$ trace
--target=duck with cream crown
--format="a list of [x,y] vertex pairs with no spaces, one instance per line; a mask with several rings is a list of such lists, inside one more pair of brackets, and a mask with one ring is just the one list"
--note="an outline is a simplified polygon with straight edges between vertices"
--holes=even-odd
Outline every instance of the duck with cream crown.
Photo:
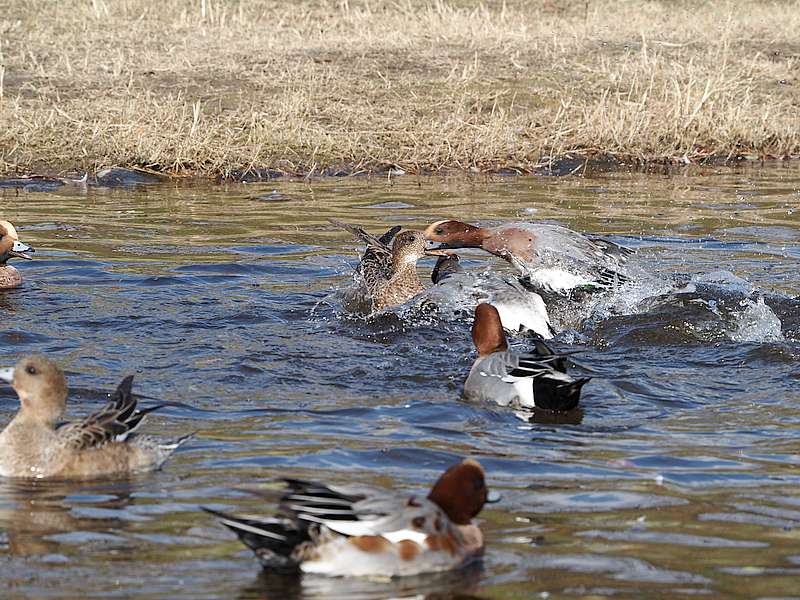
[[35,252],[32,248],[19,240],[17,232],[14,226],[9,222],[4,220],[0,220],[0,290],[18,287],[22,282],[22,277],[17,269],[6,263],[13,258],[19,258],[27,260],[33,259],[28,253]]
[[442,220],[429,225],[424,233],[432,248],[443,249],[478,248],[504,259],[516,268],[534,288],[566,294],[577,288],[608,288],[626,281],[625,263],[632,250],[602,238],[585,235],[557,225],[537,223],[516,223],[494,227],[480,227],[455,220]]

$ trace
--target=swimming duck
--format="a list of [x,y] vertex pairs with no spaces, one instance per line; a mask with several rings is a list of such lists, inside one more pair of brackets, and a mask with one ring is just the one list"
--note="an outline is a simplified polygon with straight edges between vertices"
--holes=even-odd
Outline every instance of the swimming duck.
[[280,517],[241,517],[205,508],[236,534],[243,543],[253,551],[264,568],[333,576],[405,576],[454,569],[473,561],[483,553],[484,541],[480,529],[471,522],[488,500],[484,470],[476,460],[467,459],[445,470],[426,497],[353,486],[334,486],[294,479],[284,479],[287,489],[280,497]]
[[379,311],[404,303],[425,289],[416,271],[416,262],[424,256],[443,256],[443,251],[427,250],[424,235],[418,230],[405,230],[398,233],[396,228],[391,229],[380,238],[376,238],[359,227],[355,227],[331,218],[332,223],[350,232],[358,239],[366,243],[367,247],[355,272],[356,285],[347,292],[345,302],[350,309],[369,313]]
[[[459,256],[453,252],[439,258],[431,274],[432,283],[453,292],[460,300],[471,299],[476,303],[485,302],[494,305],[500,316],[503,328],[513,332],[525,332],[530,331],[545,339],[551,339],[556,333],[551,323],[545,302],[539,294],[525,287],[515,278],[509,278],[489,271],[482,273],[468,273],[461,268]],[[436,298],[435,290],[429,297],[436,304],[446,302],[445,298]]]
[[22,283],[22,278],[18,270],[12,266],[7,264],[7,261],[12,258],[32,259],[26,252],[35,252],[31,247],[19,241],[17,233],[13,225],[9,221],[0,220],[0,290],[14,288],[18,286]]
[[632,250],[604,239],[585,235],[557,225],[529,223],[519,223],[489,228],[484,228],[454,220],[445,220],[432,223],[424,232],[427,240],[438,245],[439,249],[479,248],[504,259],[511,264],[527,278],[533,286],[562,293],[585,286],[605,288],[627,280],[624,270],[625,263]]
[[15,367],[0,369],[0,380],[11,383],[20,398],[21,408],[0,435],[0,475],[8,477],[35,478],[90,478],[111,475],[122,475],[159,468],[177,447],[192,436],[187,436],[166,443],[134,433],[146,415],[164,405],[137,411],[137,402],[131,394],[133,376],[126,377],[114,393],[105,407],[80,421],[69,423],[58,423],[66,410],[67,385],[63,372],[55,363],[41,355],[29,355],[19,360]]
[[478,353],[464,386],[464,398],[473,401],[488,401],[518,409],[541,409],[553,411],[570,411],[578,406],[581,389],[590,378],[575,379],[566,374],[566,355],[554,353],[544,342],[537,342],[535,353],[517,353],[509,350],[498,311],[493,305],[483,303],[476,306],[472,332],[472,337]]

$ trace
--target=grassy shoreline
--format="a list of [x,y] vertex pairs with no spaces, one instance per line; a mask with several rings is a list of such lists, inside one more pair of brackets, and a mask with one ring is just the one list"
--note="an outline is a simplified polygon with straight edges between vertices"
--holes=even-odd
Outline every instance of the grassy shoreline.
[[226,176],[259,168],[294,174],[326,174],[397,170],[413,173],[447,170],[533,172],[551,156],[571,156],[639,164],[699,162],[711,158],[779,158],[800,156],[800,2],[611,0],[506,2],[307,0],[290,5],[265,1],[179,0],[169,3],[146,0],[8,0],[0,16],[0,174],[90,171],[113,165],[176,175]]

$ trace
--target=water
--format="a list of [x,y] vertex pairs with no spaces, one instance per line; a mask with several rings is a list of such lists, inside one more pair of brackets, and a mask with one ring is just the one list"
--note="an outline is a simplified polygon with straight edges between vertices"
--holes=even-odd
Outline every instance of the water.
[[[147,431],[167,436],[199,432],[160,472],[120,482],[56,483],[0,482],[0,596],[11,598],[85,597],[188,598],[372,598],[425,595],[497,598],[531,597],[545,592],[562,597],[797,597],[800,571],[800,303],[798,299],[800,169],[793,167],[758,170],[704,170],[665,176],[608,174],[585,178],[363,179],[216,186],[174,185],[111,189],[66,186],[53,192],[0,190],[4,214],[37,251],[36,260],[21,264],[26,286],[0,295],[0,362],[5,366],[27,351],[47,352],[65,366],[70,384],[72,417],[94,411],[126,373],[136,373],[135,389],[146,403],[161,398],[176,403],[149,420]],[[374,322],[342,317],[330,292],[347,284],[358,246],[326,221],[331,216],[380,232],[395,224],[415,228],[452,215],[467,221],[543,220],[602,235],[637,249],[636,266],[653,277],[593,307],[588,321],[556,338],[557,347],[582,350],[575,373],[595,378],[584,388],[581,423],[525,423],[503,410],[462,403],[458,392],[473,359],[468,319],[396,318]],[[461,573],[391,582],[299,579],[261,574],[251,554],[197,506],[265,513],[266,507],[234,487],[288,475],[422,490],[462,455],[479,457],[502,500],[480,515],[488,543],[484,563]],[[15,412],[18,401],[7,385],[0,388],[0,424]],[[465,262],[470,269],[504,268],[474,251]]]

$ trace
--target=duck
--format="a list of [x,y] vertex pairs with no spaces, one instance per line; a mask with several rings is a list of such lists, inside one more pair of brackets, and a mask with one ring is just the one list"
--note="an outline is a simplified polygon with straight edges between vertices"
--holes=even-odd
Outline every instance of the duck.
[[[279,515],[270,517],[237,516],[209,508],[203,508],[236,534],[242,543],[253,551],[263,568],[277,571],[314,574],[336,577],[394,577],[446,571],[464,566],[478,559],[484,551],[484,539],[480,528],[471,521],[490,500],[483,467],[476,460],[467,458],[447,469],[437,480],[427,495],[407,494],[357,486],[338,486],[297,479],[284,479],[285,488],[279,497]],[[249,490],[274,500],[275,492]]]
[[568,412],[578,407],[581,389],[592,378],[586,377],[575,379],[566,373],[566,354],[556,354],[543,340],[536,341],[534,352],[522,353],[509,350],[507,341],[497,309],[492,304],[482,303],[476,307],[472,329],[472,338],[478,354],[464,385],[463,396],[468,401],[491,402],[518,410],[532,410],[537,409],[558,412]]
[[22,284],[22,277],[18,270],[12,266],[7,264],[7,261],[12,258],[19,258],[27,260],[33,259],[27,252],[34,252],[33,248],[19,241],[18,235],[14,226],[8,221],[0,220],[0,290],[15,288]]
[[479,248],[505,260],[518,270],[532,288],[566,294],[577,288],[606,289],[628,280],[625,269],[628,256],[634,252],[630,249],[602,238],[582,234],[558,225],[538,223],[516,223],[492,227],[481,227],[455,220],[441,220],[430,225],[423,231],[430,248],[443,249]]
[[[480,273],[471,273],[464,271],[457,254],[451,252],[439,257],[431,275],[432,282],[442,290],[451,291],[457,300],[470,299],[476,304],[482,301],[492,304],[499,312],[503,328],[511,332],[520,333],[530,332],[544,339],[551,339],[557,333],[551,322],[545,302],[541,295],[523,285],[515,278],[506,277],[491,271]],[[438,303],[445,303],[447,298],[438,298]],[[435,292],[428,296],[436,304],[432,297],[436,296]]]
[[98,411],[79,421],[62,424],[61,419],[65,412],[68,389],[64,373],[56,363],[44,356],[35,354],[22,357],[14,367],[0,369],[0,380],[10,383],[20,398],[20,409],[0,434],[0,476],[34,479],[52,478],[69,479],[86,479],[107,476],[118,476],[158,469],[177,448],[192,436],[192,434],[167,442],[135,433],[147,414],[161,408],[163,404],[141,410],[137,410],[137,401],[132,395],[133,376],[126,377],[111,396],[108,404]]
[[333,224],[346,230],[367,245],[366,249],[354,274],[355,284],[345,293],[345,305],[354,312],[374,313],[403,304],[425,289],[416,270],[416,262],[424,256],[441,256],[446,254],[442,251],[427,250],[425,238],[422,232],[417,230],[392,228],[378,239],[363,229],[331,218]]

